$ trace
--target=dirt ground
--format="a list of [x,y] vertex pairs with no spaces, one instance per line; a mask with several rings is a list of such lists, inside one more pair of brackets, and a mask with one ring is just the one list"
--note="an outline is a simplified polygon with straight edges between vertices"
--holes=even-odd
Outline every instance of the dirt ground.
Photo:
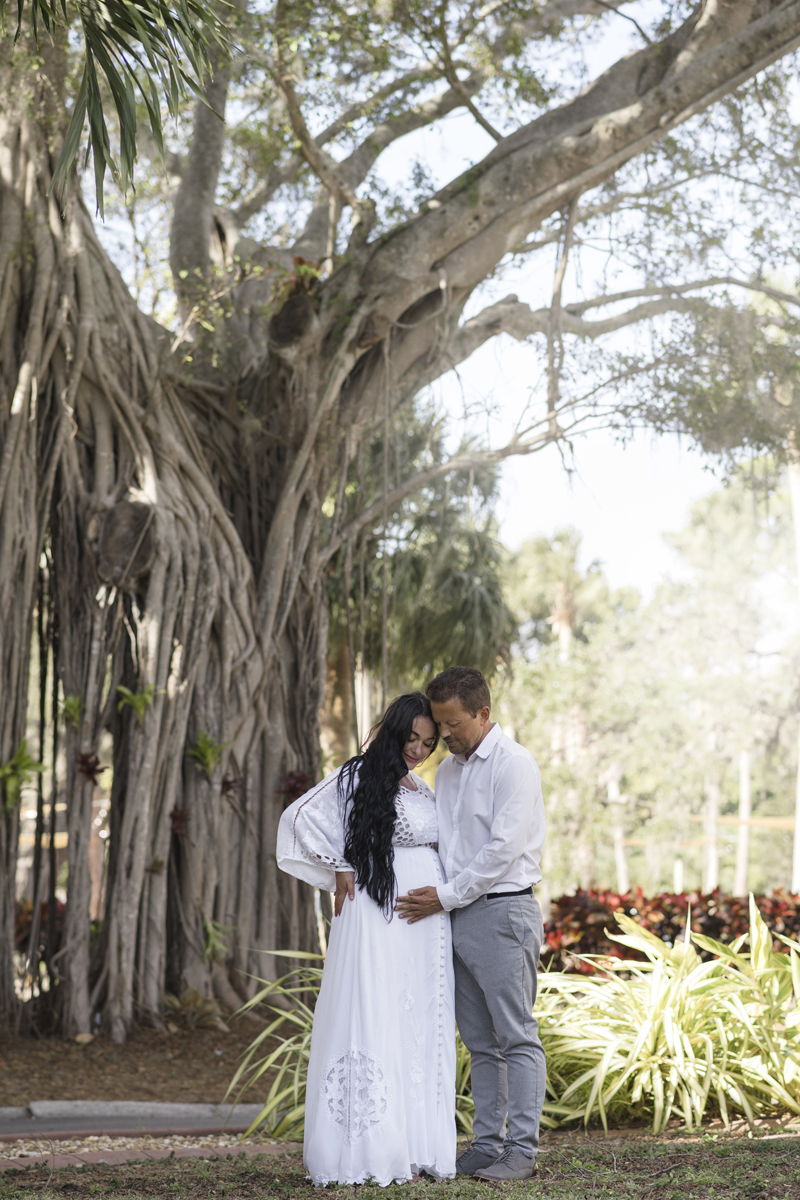
[[[118,1046],[102,1035],[86,1046],[58,1039],[10,1038],[0,1031],[0,1107],[26,1105],[33,1101],[60,1100],[113,1100],[221,1103],[243,1051],[258,1032],[255,1026],[237,1024],[229,1034],[210,1028],[166,1034],[152,1029],[138,1029],[124,1045]],[[261,1098],[255,1094],[244,1098],[253,1104]]]

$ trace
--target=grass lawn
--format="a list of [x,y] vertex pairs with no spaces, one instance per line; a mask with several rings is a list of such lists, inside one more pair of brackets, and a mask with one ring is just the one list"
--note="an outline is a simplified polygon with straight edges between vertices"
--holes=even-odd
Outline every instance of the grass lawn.
[[459,1179],[442,1183],[421,1181],[403,1186],[315,1189],[307,1182],[299,1156],[280,1159],[242,1157],[224,1160],[168,1160],[50,1170],[39,1167],[0,1176],[0,1196],[5,1200],[78,1200],[83,1197],[113,1196],[121,1200],[168,1197],[276,1200],[291,1197],[301,1200],[322,1200],[327,1196],[358,1196],[358,1200],[387,1200],[394,1195],[419,1200],[474,1200],[499,1190],[510,1200],[522,1196],[547,1200],[599,1200],[602,1196],[640,1200],[699,1200],[728,1197],[732,1200],[800,1198],[800,1137],[675,1139],[666,1142],[644,1137],[609,1140],[608,1144],[545,1141],[535,1179],[520,1184],[494,1185]]

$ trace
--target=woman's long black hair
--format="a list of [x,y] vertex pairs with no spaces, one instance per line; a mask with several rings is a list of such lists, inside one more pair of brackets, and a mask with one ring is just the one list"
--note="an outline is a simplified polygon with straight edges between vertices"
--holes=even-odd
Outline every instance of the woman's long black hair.
[[354,869],[356,883],[389,915],[394,904],[396,889],[392,840],[396,818],[395,802],[401,779],[409,773],[402,751],[412,735],[414,719],[421,716],[431,718],[430,702],[422,692],[414,692],[397,697],[388,707],[381,720],[371,732],[369,744],[364,752],[348,760],[343,766],[338,781],[339,797],[346,814],[345,837],[345,857]]

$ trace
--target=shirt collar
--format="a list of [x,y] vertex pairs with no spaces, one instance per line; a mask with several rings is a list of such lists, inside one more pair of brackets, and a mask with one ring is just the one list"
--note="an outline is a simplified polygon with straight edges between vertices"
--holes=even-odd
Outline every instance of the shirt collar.
[[470,759],[466,759],[462,756],[457,756],[458,761],[463,764],[477,757],[483,760],[487,759],[502,735],[502,730],[499,723],[495,723],[493,727],[490,731],[484,738],[470,757]]

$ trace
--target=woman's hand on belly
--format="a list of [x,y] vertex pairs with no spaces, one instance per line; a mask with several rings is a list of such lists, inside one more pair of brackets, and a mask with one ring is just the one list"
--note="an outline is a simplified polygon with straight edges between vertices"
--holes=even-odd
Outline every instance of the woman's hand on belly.
[[350,871],[345,871],[341,872],[337,871],[335,874],[336,886],[334,902],[334,914],[337,918],[341,914],[344,904],[345,898],[354,899],[355,889],[355,880],[354,873]]

